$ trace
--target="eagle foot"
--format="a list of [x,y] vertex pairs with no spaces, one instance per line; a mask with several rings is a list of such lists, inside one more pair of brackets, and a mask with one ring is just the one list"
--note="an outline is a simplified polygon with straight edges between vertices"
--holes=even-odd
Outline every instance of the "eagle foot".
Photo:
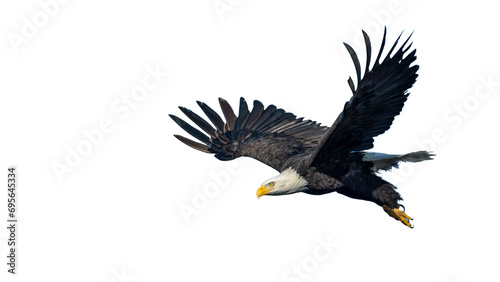
[[383,205],[383,208],[385,212],[389,214],[389,215],[397,220],[401,221],[402,223],[408,227],[413,228],[413,224],[412,226],[409,221],[414,219],[412,218],[405,213],[404,210],[401,210],[397,208],[392,209],[385,205]]

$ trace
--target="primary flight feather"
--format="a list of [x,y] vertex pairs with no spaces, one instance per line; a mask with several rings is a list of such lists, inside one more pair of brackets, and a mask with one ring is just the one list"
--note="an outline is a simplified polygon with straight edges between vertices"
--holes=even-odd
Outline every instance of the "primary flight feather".
[[190,110],[183,107],[179,107],[184,114],[202,130],[197,129],[176,116],[169,115],[176,123],[199,142],[178,135],[174,136],[187,145],[200,151],[213,154],[220,160],[231,160],[241,156],[254,158],[278,170],[280,174],[263,182],[257,193],[258,198],[264,195],[283,195],[301,192],[317,195],[333,192],[337,192],[352,198],[370,201],[380,206],[392,217],[409,227],[411,218],[401,208],[401,197],[395,186],[376,175],[377,171],[390,169],[402,161],[415,162],[431,159],[433,155],[425,150],[402,155],[383,154],[364,151],[373,148],[374,138],[389,129],[395,117],[400,113],[409,94],[408,90],[416,82],[418,66],[412,63],[416,60],[416,50],[409,51],[411,47],[410,36],[397,48],[401,34],[386,55],[382,58],[386,40],[386,29],[380,49],[371,69],[371,43],[367,34],[363,31],[367,61],[363,71],[357,55],[352,47],[344,43],[354,63],[356,74],[356,85],[350,76],[348,82],[353,95],[331,127],[322,126],[314,121],[305,120],[272,105],[265,107],[260,101],[254,100],[251,112],[245,99],[241,97],[237,116],[226,100],[219,98],[219,102],[225,121],[205,103],[197,102],[212,124]]

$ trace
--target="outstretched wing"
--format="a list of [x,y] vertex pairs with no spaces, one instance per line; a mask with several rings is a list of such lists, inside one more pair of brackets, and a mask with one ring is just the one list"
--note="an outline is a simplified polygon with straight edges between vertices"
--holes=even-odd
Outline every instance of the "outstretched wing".
[[174,135],[178,140],[193,148],[208,153],[213,153],[219,160],[230,160],[242,156],[252,157],[278,170],[282,170],[289,159],[302,156],[310,153],[316,148],[318,141],[328,128],[313,121],[305,120],[272,105],[264,109],[263,104],[255,99],[253,108],[250,113],[245,99],[241,98],[239,108],[239,116],[235,115],[233,110],[226,100],[219,98],[219,102],[226,121],[225,123],[220,116],[205,103],[197,102],[215,128],[205,120],[190,110],[183,107],[178,108],[201,129],[207,134],[203,133],[176,116],[169,115],[175,122],[188,133],[202,143],[196,142],[178,135]]
[[357,77],[357,89],[350,76],[348,82],[353,94],[350,100],[346,103],[342,112],[320,141],[318,147],[311,157],[313,166],[327,165],[342,158],[352,151],[366,150],[373,147],[374,138],[389,129],[395,117],[400,113],[409,94],[407,90],[416,82],[418,65],[409,66],[416,60],[416,50],[407,53],[412,44],[405,47],[409,40],[411,35],[394,54],[392,54],[401,36],[401,34],[381,63],[380,59],[384,48],[386,37],[386,29],[379,53],[371,70],[369,70],[371,55],[371,45],[368,35],[363,31],[366,48],[367,59],[363,77],[361,79],[361,68],[359,60],[353,48],[344,43],[354,63]]

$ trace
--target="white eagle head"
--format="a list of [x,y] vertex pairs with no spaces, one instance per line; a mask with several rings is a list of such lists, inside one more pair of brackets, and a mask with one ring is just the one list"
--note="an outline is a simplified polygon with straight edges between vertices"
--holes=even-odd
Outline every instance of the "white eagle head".
[[300,192],[307,190],[306,184],[307,186],[308,182],[293,169],[291,167],[284,170],[278,175],[267,180],[263,182],[261,187],[257,191],[257,197],[259,198],[264,195],[283,195],[295,193]]

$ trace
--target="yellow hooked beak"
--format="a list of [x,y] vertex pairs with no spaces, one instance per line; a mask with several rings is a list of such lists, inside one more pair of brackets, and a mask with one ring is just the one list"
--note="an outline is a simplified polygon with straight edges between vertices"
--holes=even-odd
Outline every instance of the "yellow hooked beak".
[[268,193],[273,190],[275,189],[273,188],[266,188],[262,186],[257,190],[257,192],[256,193],[258,198],[259,198],[264,195]]

